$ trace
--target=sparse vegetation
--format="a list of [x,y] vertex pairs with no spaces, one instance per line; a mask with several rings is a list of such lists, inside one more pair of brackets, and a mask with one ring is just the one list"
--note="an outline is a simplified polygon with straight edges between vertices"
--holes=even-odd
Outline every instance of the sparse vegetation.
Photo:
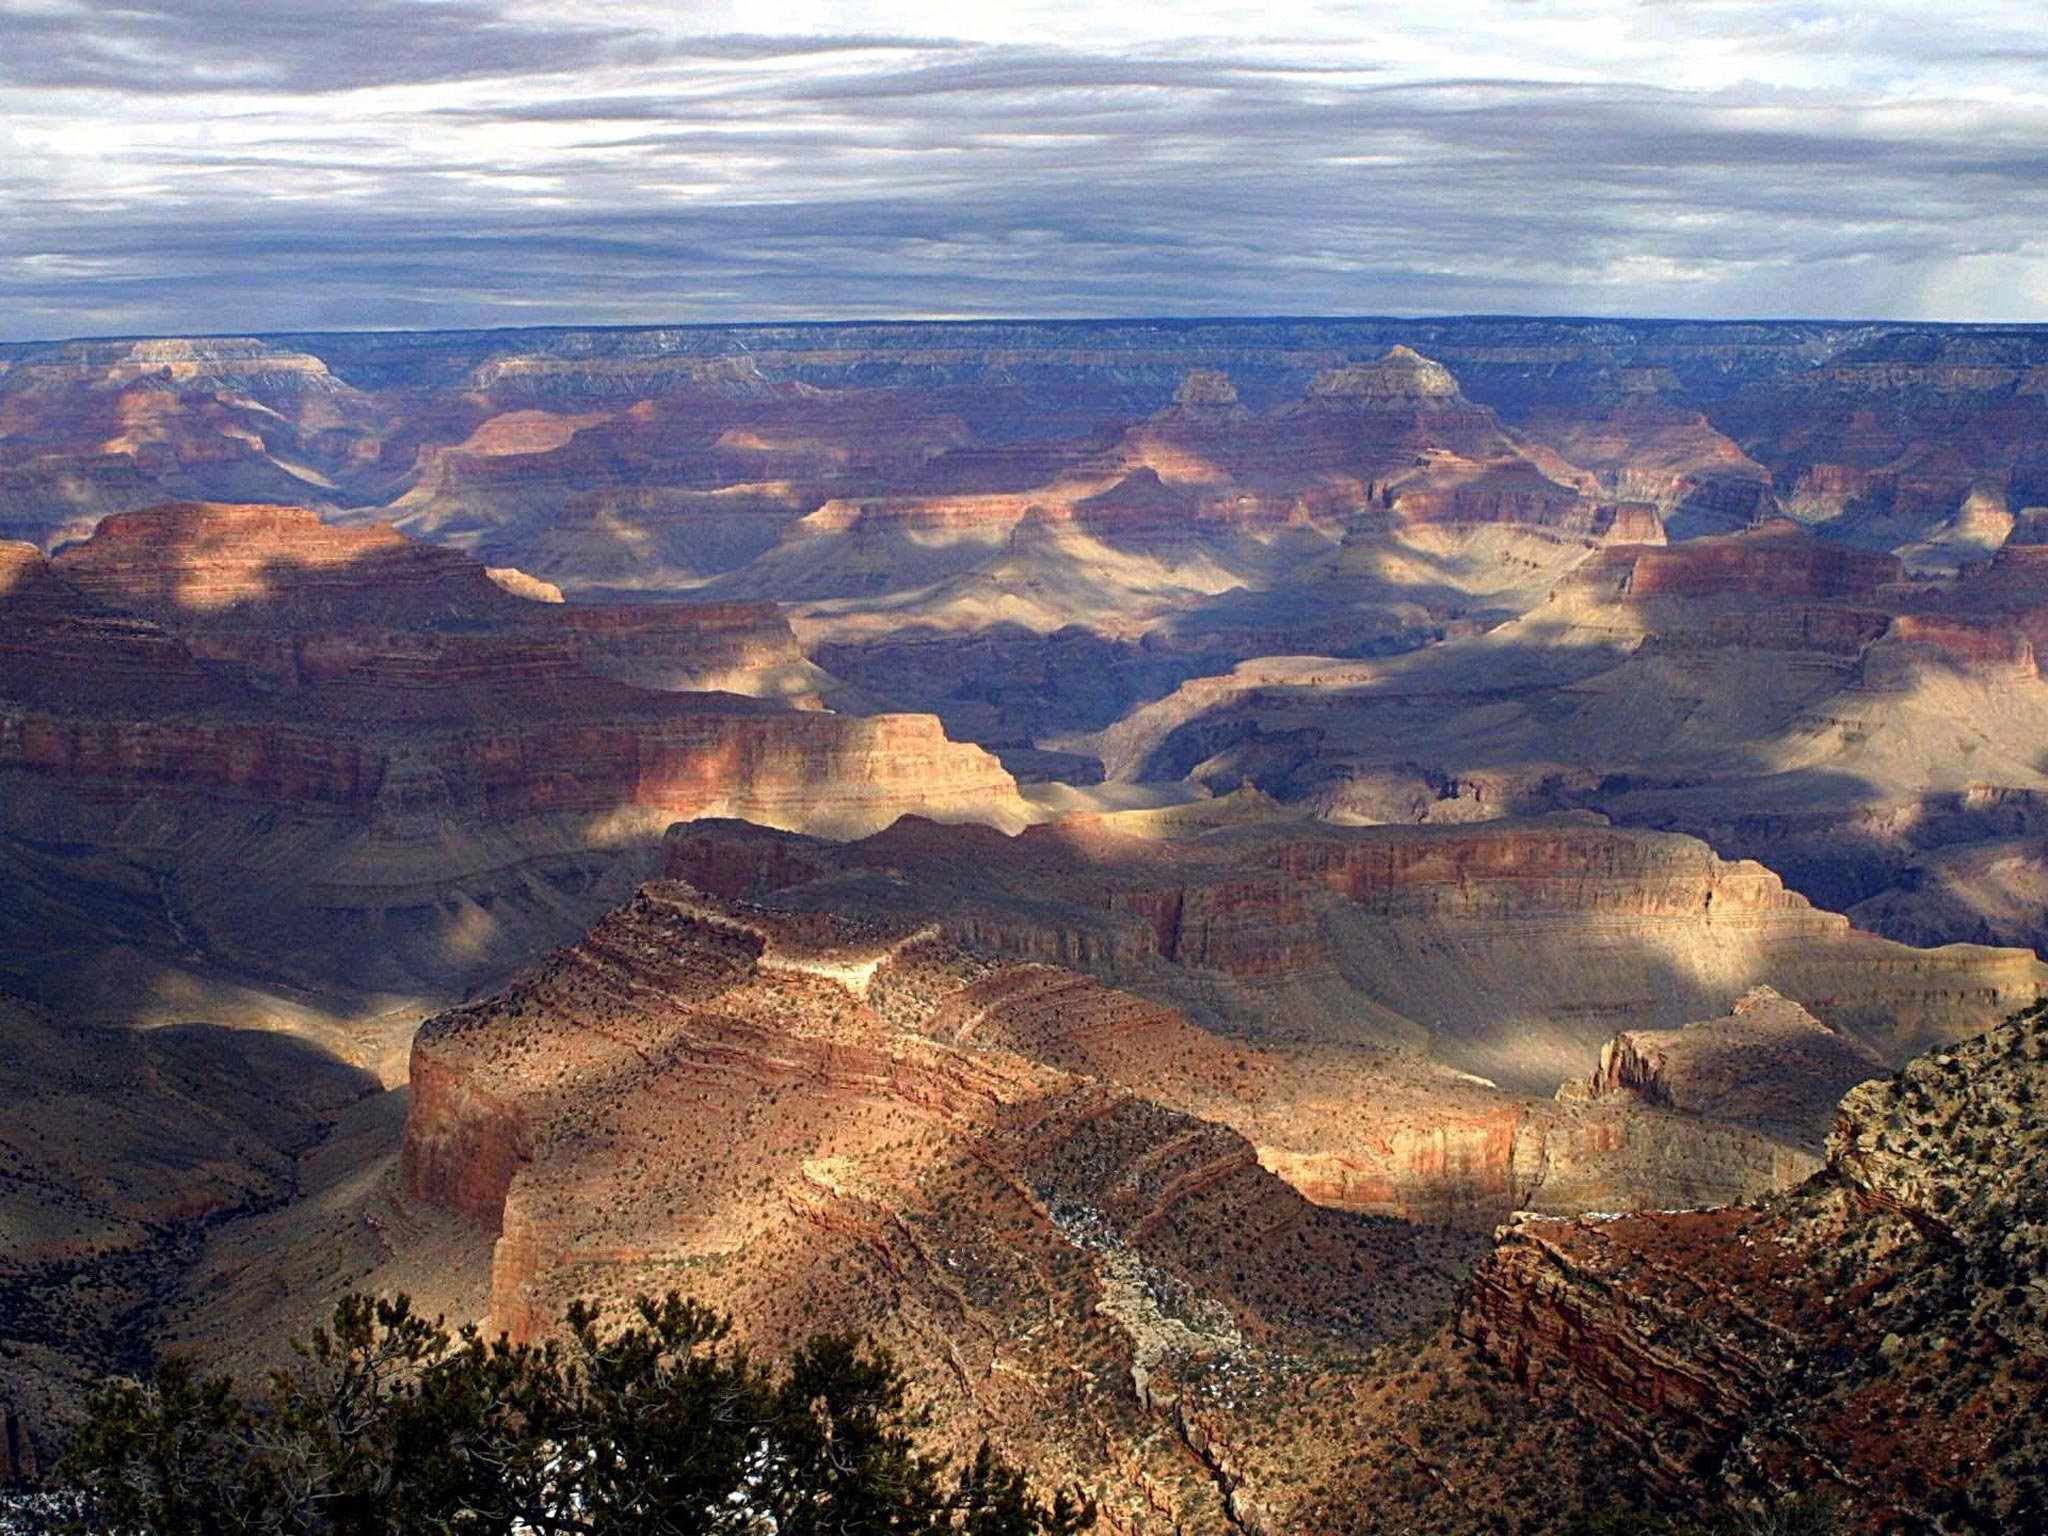
[[415,1313],[407,1300],[350,1296],[259,1394],[167,1358],[149,1382],[109,1381],[90,1397],[62,1469],[87,1497],[76,1531],[171,1536],[458,1536],[695,1536],[714,1533],[1072,1536],[1093,1524],[1093,1506],[1067,1490],[1043,1503],[988,1445],[962,1466],[924,1449],[902,1374],[887,1352],[849,1335],[819,1335],[774,1367],[730,1343],[728,1319],[672,1292],[661,1300],[639,1299],[630,1322],[610,1328],[584,1303],[569,1309],[565,1338],[533,1346],[447,1330]]
[[1757,1505],[1672,1515],[1619,1502],[1576,1519],[1564,1527],[1561,1536],[1835,1536],[1844,1529],[1837,1503],[1824,1495],[1804,1494]]

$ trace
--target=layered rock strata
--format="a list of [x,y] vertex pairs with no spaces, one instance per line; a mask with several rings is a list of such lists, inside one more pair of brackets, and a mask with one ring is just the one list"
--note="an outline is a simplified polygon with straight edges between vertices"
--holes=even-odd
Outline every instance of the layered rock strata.
[[1754,1205],[1701,1213],[1568,1222],[1517,1221],[1475,1278],[1460,1329],[1529,1392],[1594,1421],[1657,1485],[1672,1493],[1716,1484],[1836,1492],[1867,1528],[2024,1528],[2048,1506],[2040,1416],[2027,1410],[2048,1348],[2048,1296],[2042,1293],[2041,1163],[2048,1139],[2040,1108],[2048,1081],[2048,1040],[2040,1008],[1973,1041],[1917,1059],[1896,1078],[1859,1087],[1844,1101],[1822,1174],[1793,1192]]
[[[493,1247],[493,1322],[537,1334],[571,1294],[612,1298],[683,1280],[772,1341],[831,1320],[872,1328],[930,1364],[922,1379],[951,1434],[988,1432],[1047,1471],[1091,1480],[1135,1531],[1159,1517],[1281,1529],[1307,1475],[1227,1404],[1281,1389],[1312,1355],[1338,1374],[1342,1416],[1366,1411],[1372,1341],[1413,1318],[1387,1289],[1432,1251],[1416,1229],[1341,1212],[1395,1210],[1457,1225],[1522,1196],[1585,1211],[1602,1195],[1700,1203],[1787,1187],[1812,1168],[1787,1103],[1811,1112],[1812,1077],[1870,1059],[1782,999],[1756,993],[1708,1040],[1636,1039],[1608,1054],[1597,1096],[1545,1106],[1401,1059],[1321,1047],[1274,1048],[1216,1037],[1174,1011],[1041,962],[1005,960],[958,945],[910,905],[884,913],[856,898],[870,886],[817,872],[830,849],[758,830],[727,840],[697,829],[688,856],[710,884],[807,874],[762,905],[657,883],[500,999],[442,1016],[419,1035],[402,1168],[411,1196],[473,1220]],[[1694,1452],[1770,1402],[1739,1332],[1657,1375],[1661,1338],[1575,1343],[1606,1326],[1590,1301],[1553,1326],[1556,1283],[1524,1272],[1649,1225],[1675,1243],[1669,1276],[1765,1219],[1742,1207],[1660,1217],[1520,1223],[1474,1284],[1462,1326],[1488,1359],[1544,1394],[1568,1376],[1616,1394],[1662,1487],[1690,1486],[1708,1464]],[[1855,1153],[1886,1201],[1944,1202],[1882,1148]],[[1794,1252],[1731,1284],[1811,1282],[1812,1266]],[[1652,1290],[1667,1312],[1695,1293],[1668,1277]],[[1201,1477],[1171,1471],[1191,1448]],[[1687,1433],[1649,1444],[1677,1419]]]
[[1054,738],[1061,750],[1098,757],[1110,782],[1183,779],[1220,793],[1246,784],[1335,820],[1458,822],[1580,806],[1624,823],[1692,832],[1725,854],[1761,860],[1801,893],[1900,939],[2048,944],[2029,899],[2040,863],[2033,806],[2048,789],[2033,742],[2048,726],[2048,699],[2036,662],[2044,574],[2017,544],[1951,582],[1911,581],[1893,555],[1847,548],[1777,521],[1738,534],[1592,552],[1554,582],[1547,597],[1503,624],[1386,658],[1270,657],[1192,681],[1102,730]]
[[963,838],[909,820],[873,838],[838,848],[727,827],[678,828],[669,841],[669,869],[707,889],[796,903],[862,901],[940,923],[959,940],[990,952],[1078,967],[1191,1008],[1198,1016],[1259,1037],[1425,1049],[1453,1065],[1541,1095],[1582,1074],[1620,1028],[1663,1028],[1725,1010],[1753,986],[1766,983],[1895,1061],[1933,1040],[1959,1037],[2034,997],[2047,971],[2028,953],[1961,946],[1919,951],[1854,930],[1843,917],[1815,909],[1758,864],[1722,860],[1692,838],[1614,828],[1581,818],[1439,827],[1342,828],[1294,821],[1138,836],[1111,818],[1070,817],[1011,837],[979,830]]
[[1632,1031],[1621,1034],[1602,1049],[1598,1068],[1583,1085],[1566,1085],[1592,1099],[1623,1096],[1645,1104],[1750,1125],[1817,1149],[1835,1117],[1835,1106],[1852,1087],[1885,1074],[1885,1061],[1865,1043],[1831,1029],[1803,1008],[1764,986],[1739,997],[1728,1018],[1690,1023],[1677,1031]]
[[97,536],[49,561],[17,545],[0,566],[0,768],[9,780],[10,861],[57,885],[47,917],[84,937],[101,928],[106,856],[136,866],[117,883],[157,887],[181,949],[319,986],[453,994],[567,937],[631,888],[662,828],[677,819],[724,814],[845,835],[872,831],[907,811],[1020,823],[1027,813],[1001,763],[919,715],[847,716],[702,687],[723,680],[769,695],[810,688],[786,625],[768,609],[728,605],[609,608],[528,601],[506,591],[470,560],[381,530],[330,529],[300,508],[176,506],[110,518]]
[[1092,987],[1054,1003],[1037,972],[996,969],[919,928],[715,902],[674,884],[652,886],[501,999],[435,1019],[417,1040],[403,1174],[412,1196],[470,1215],[493,1239],[492,1322],[525,1337],[546,1329],[571,1295],[609,1299],[678,1283],[735,1312],[750,1337],[780,1343],[824,1325],[861,1326],[900,1348],[950,1439],[990,1435],[1048,1479],[1074,1475],[1100,1490],[1124,1529],[1230,1528],[1234,1487],[1197,1450],[1177,1413],[1185,1374],[1226,1367],[1260,1379],[1305,1357],[1410,1327],[1453,1280],[1470,1240],[1314,1207],[1265,1170],[1244,1138],[1122,1085],[1055,1064],[1075,1038],[1064,1020],[1106,1004],[1108,1034],[1120,1038],[1134,1003]]

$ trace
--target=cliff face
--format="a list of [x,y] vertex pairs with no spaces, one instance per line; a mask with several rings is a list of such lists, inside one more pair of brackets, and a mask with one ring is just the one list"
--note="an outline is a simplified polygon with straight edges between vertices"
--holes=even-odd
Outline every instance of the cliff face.
[[416,628],[453,621],[484,621],[518,611],[519,600],[492,582],[481,567],[456,552],[408,540],[391,528],[332,528],[304,506],[170,503],[104,519],[89,540],[62,551],[54,566],[70,584],[97,604],[192,629],[263,626],[282,631],[367,627]]
[[1996,620],[1967,621],[1934,616],[1904,615],[1893,621],[1881,644],[1872,645],[1862,656],[1862,683],[1868,689],[1910,691],[1929,671],[1998,682],[2024,684],[2040,681],[2034,649],[2026,634]]
[[1220,1085],[1243,1075],[1227,1047],[1161,1011],[1060,972],[993,966],[917,927],[712,901],[677,883],[652,886],[501,999],[440,1017],[420,1031],[402,1167],[412,1196],[475,1218],[493,1246],[492,1321],[526,1337],[546,1330],[572,1294],[606,1299],[676,1283],[735,1313],[749,1337],[776,1344],[823,1326],[859,1326],[900,1347],[950,1439],[992,1434],[1044,1476],[1088,1479],[1122,1529],[1231,1528],[1235,1483],[1195,1454],[1181,1411],[1188,1377],[1224,1362],[1260,1380],[1319,1350],[1346,1349],[1409,1324],[1444,1286],[1472,1240],[1318,1209],[1264,1169],[1244,1137],[1112,1079],[1075,1070],[1099,1050],[1166,1062],[1191,1052]]
[[[179,635],[198,658],[235,666],[259,689],[292,691],[336,680],[384,654],[431,643],[436,671],[467,665],[486,683],[498,669],[546,665],[668,691],[746,684],[750,675],[802,667],[794,635],[771,604],[707,603],[596,607],[536,603],[455,550],[416,542],[386,525],[336,528],[303,507],[176,504],[108,517],[88,540],[65,549],[52,564],[53,573],[95,607],[145,618]],[[458,693],[474,680],[457,678],[449,688]]]
[[1739,998],[1727,1019],[1691,1023],[1679,1031],[1628,1031],[1602,1048],[1599,1066],[1581,1090],[1592,1099],[1621,1095],[1646,1104],[1756,1126],[1817,1149],[1834,1119],[1835,1106],[1852,1087],[1884,1073],[1884,1061],[1866,1044],[1831,1029],[1769,987],[1759,987]]
[[[1758,864],[1722,860],[1698,840],[1566,818],[1469,826],[1346,828],[1304,823],[1219,827],[1172,836],[1134,836],[1115,817],[1051,822],[1011,839],[980,832],[970,851],[951,846],[950,835],[911,823],[832,851],[708,827],[679,831],[668,846],[671,872],[712,888],[793,902],[852,898],[916,912],[987,951],[1079,967],[1265,1038],[1428,1048],[1444,1062],[1540,1096],[1583,1074],[1619,1029],[1665,1028],[1725,1010],[1755,985],[1770,985],[1889,1059],[1902,1060],[1927,1041],[1955,1038],[2034,998],[2047,971],[2028,953],[1959,946],[1919,951],[1856,931],[1839,915],[1817,910]],[[847,884],[853,874],[887,874],[889,883]]]
[[[644,871],[660,829],[676,819],[722,814],[841,835],[869,833],[906,812],[1020,824],[1027,812],[999,761],[919,715],[838,716],[815,707],[814,684],[784,620],[763,605],[592,606],[524,600],[463,555],[415,543],[387,528],[337,529],[300,508],[179,505],[120,515],[52,562],[14,545],[0,567],[0,770],[10,782],[6,826],[46,903],[42,948],[60,927],[86,946],[106,943],[109,877],[158,891],[181,955],[283,972],[302,985],[455,993],[574,933]],[[21,954],[10,971],[64,971]]]
[[2039,1416],[2021,1409],[2048,1350],[2048,1308],[2039,1294],[2041,1165],[2048,1138],[2040,1106],[2048,1055],[2041,1008],[1976,1040],[1917,1059],[1896,1077],[1854,1089],[1843,1102],[1823,1175],[1792,1192],[1751,1206],[1711,1212],[1574,1222],[1517,1221],[1476,1277],[1460,1329],[1531,1394],[1589,1416],[1669,1491],[1740,1479],[1779,1489],[1819,1486],[1839,1491],[1859,1519],[1876,1529],[1953,1521],[1993,1528],[2023,1526],[2048,1505]]
[[1660,598],[1699,599],[1733,595],[1749,602],[1786,600],[1870,603],[1886,584],[1902,580],[1905,571],[1897,557],[1834,546],[1808,536],[1791,524],[1779,522],[1739,535],[1696,540],[1674,547],[1603,551],[1573,576],[1573,585],[1643,602]]
[[671,820],[722,815],[856,836],[908,811],[1014,816],[1011,781],[986,753],[948,741],[930,717],[882,716],[851,720],[805,713],[744,715],[728,711],[661,711],[651,717],[438,731],[407,741],[340,735],[330,726],[292,722],[95,721],[0,709],[0,767],[43,775],[92,803],[115,805],[153,798],[197,804],[221,798],[400,823],[421,816],[443,816],[485,826],[545,814],[643,810]]
[[[1546,1105],[1401,1056],[1219,1037],[1172,1009],[1056,967],[962,949],[912,903],[884,910],[846,870],[818,873],[824,847],[782,834],[702,825],[677,833],[677,859],[730,886],[787,882],[755,903],[657,883],[499,999],[442,1016],[419,1034],[402,1165],[411,1196],[467,1217],[493,1249],[493,1321],[538,1334],[570,1294],[617,1298],[683,1277],[770,1342],[828,1322],[947,1345],[916,1352],[946,1433],[993,1433],[1049,1473],[1090,1477],[1128,1529],[1164,1522],[1278,1531],[1320,1521],[1329,1490],[1398,1471],[1374,1450],[1402,1421],[1464,1412],[1494,1370],[1532,1396],[1528,1410],[1489,1409],[1499,1434],[1537,1438],[1576,1413],[1666,1493],[1712,1485],[1736,1464],[1765,1485],[1876,1474],[1878,1410],[1829,1386],[1844,1356],[1952,1362],[1968,1344],[1863,1340],[1829,1291],[1917,1287],[1888,1324],[1902,1341],[1948,1284],[1917,1267],[1942,1258],[1980,1176],[2024,1203],[2031,1163],[2007,1172],[1987,1142],[1967,1171],[1927,1171],[1928,1149],[1893,1134],[1911,1123],[1938,1135],[1947,1107],[1874,1083],[1848,1096],[1827,1173],[1799,1141],[1826,1079],[1871,1069],[1869,1056],[1781,998],[1755,993],[1726,1021],[1616,1042],[1586,1089]],[[1384,1373],[1370,1343],[1417,1314],[1395,1295],[1458,1248],[1451,1233],[1518,1203],[1570,1212],[1758,1197],[1761,1204],[1640,1217],[1516,1218],[1469,1285],[1456,1342],[1405,1345],[1461,1374],[1456,1392],[1427,1404],[1428,1380]],[[1979,1112],[2029,1105],[2039,1021],[1909,1069],[1905,1082],[1984,1083]],[[1445,1481],[1417,1505],[1419,1529],[1459,1529],[1442,1491],[1476,1474],[1481,1438],[1421,1450]],[[1299,1370],[1319,1361],[1330,1417],[1292,1430]],[[1995,1372],[1983,1389],[1995,1403],[2019,1378]],[[901,859],[934,838],[886,837]],[[1985,1241],[2013,1217],[1985,1210]],[[1437,1223],[1436,1239],[1387,1216]]]
[[[735,814],[779,823],[871,831],[903,810],[987,801],[997,814],[1015,814],[1007,775],[982,751],[948,742],[934,720],[900,715],[853,719],[755,706],[734,698],[631,687],[625,678],[689,679],[799,661],[787,627],[766,607],[590,609],[525,601],[505,591],[471,560],[382,529],[331,529],[297,508],[175,506],[110,518],[97,535],[45,567],[24,561],[6,602],[13,633],[48,632],[50,603],[68,602],[83,622],[133,614],[166,674],[214,703],[215,720],[92,711],[70,694],[63,712],[9,711],[1,753],[7,765],[49,775],[95,796],[226,794],[359,812],[433,809],[490,820],[640,806],[674,815]],[[47,698],[24,656],[25,692]],[[222,667],[241,673],[243,691],[223,683]]]
[[1385,829],[1340,839],[1324,837],[1288,845],[1280,858],[1289,874],[1323,884],[1377,916],[1498,918],[1563,908],[1588,913],[1611,911],[1643,918],[1711,913],[1717,905],[1723,913],[1768,920],[1788,915],[1817,931],[1845,928],[1843,920],[1815,911],[1760,864],[1724,862],[1698,841],[1565,821],[1518,826],[1492,825],[1458,829]]
[[189,710],[220,704],[227,694],[200,666],[187,648],[155,624],[98,608],[60,578],[32,545],[0,543],[0,697],[29,707],[64,708],[88,700],[131,710],[172,706]]
[[[1356,1211],[1483,1228],[1516,1209],[1568,1212],[1726,1203],[1786,1186],[1811,1173],[1835,1097],[1879,1067],[1872,1042],[1903,1052],[1914,1035],[1950,1038],[2035,995],[2040,969],[2025,953],[1919,952],[1875,940],[1808,906],[1755,866],[1727,865],[1691,839],[1626,832],[1575,821],[1422,830],[1263,826],[1138,836],[1114,816],[1046,824],[1013,838],[906,821],[875,837],[837,846],[715,822],[676,828],[668,840],[668,869],[700,888],[798,910],[881,913],[932,926],[982,954],[1038,964],[1061,985],[1013,983],[1009,1019],[1042,1019],[1023,1048],[1232,1126],[1256,1146],[1261,1162],[1314,1201]],[[1096,1012],[1083,998],[1108,996],[1051,967],[1083,970],[1238,1036],[1233,1056],[1168,1008]],[[1668,1088],[1646,1067],[1640,1092],[1586,1086],[1604,1047],[1632,1062],[1637,1038],[1672,1062]],[[1764,975],[1846,1024],[1845,1034],[1762,992],[1738,1002]],[[1648,1027],[1736,1004],[1743,1013],[1721,1025],[1658,1033]]]

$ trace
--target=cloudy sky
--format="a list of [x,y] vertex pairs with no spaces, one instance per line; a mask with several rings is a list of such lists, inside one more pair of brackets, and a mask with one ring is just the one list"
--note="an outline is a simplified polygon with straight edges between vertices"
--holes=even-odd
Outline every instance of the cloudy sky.
[[808,317],[1493,312],[2048,320],[2048,34],[2041,0],[1330,0],[1014,3],[974,0],[0,0],[0,336]]

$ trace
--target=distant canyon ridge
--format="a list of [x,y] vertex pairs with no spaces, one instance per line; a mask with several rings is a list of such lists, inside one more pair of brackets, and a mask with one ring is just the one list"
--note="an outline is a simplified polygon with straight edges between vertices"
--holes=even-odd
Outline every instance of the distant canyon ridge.
[[[98,1371],[137,1368],[163,1342],[252,1368],[348,1287],[409,1291],[450,1316],[537,1337],[571,1297],[692,1288],[771,1346],[825,1323],[873,1331],[900,1354],[944,1444],[998,1448],[1096,1493],[1112,1531],[1472,1530],[1474,1486],[1501,1529],[1549,1530],[1581,1500],[1781,1494],[1821,1478],[1870,1526],[2027,1511],[2038,1436],[2008,1410],[2042,1357],[2039,1253],[2038,1185],[2042,1020],[2002,1028],[2048,981],[2048,328],[1483,319],[813,325],[81,341],[0,346],[0,1095],[0,1409],[31,1444]],[[1936,1378],[1956,1397],[1897,1470],[1900,1417]],[[1885,1329],[1859,1342],[1822,1288],[1881,1297]],[[1548,1470],[1504,1488],[1501,1460]]]
[[1020,783],[1246,785],[1328,817],[1397,821],[1572,809],[1706,837],[1721,852],[1761,858],[1807,896],[1894,938],[2047,946],[2041,755],[2031,711],[2048,509],[2048,328],[1482,319],[875,324],[118,340],[0,346],[0,534],[54,554],[114,514],[176,501],[299,505],[337,526],[382,524],[575,603],[718,603],[737,659],[745,604],[771,603],[790,633],[740,666],[680,663],[649,640],[608,640],[607,674],[652,687],[725,687],[862,715],[935,715],[950,738],[987,748]]

